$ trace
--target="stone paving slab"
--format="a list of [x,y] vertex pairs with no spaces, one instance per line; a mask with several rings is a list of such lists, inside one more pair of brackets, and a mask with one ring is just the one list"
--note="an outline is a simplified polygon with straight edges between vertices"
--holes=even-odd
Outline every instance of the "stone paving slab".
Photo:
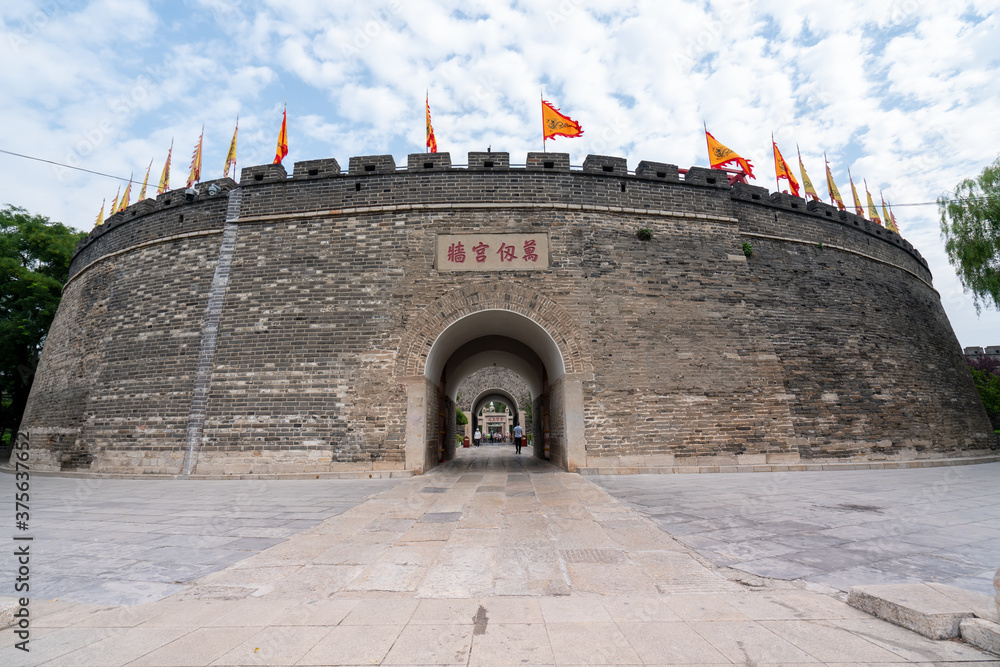
[[[98,604],[44,600],[33,602],[32,653],[17,652],[8,632],[0,632],[0,665],[160,665],[497,664],[891,664],[953,662],[990,665],[995,658],[964,644],[931,641],[873,618],[824,593],[806,589],[801,582],[764,579],[713,564],[665,532],[652,519],[618,501],[589,480],[523,455],[517,458],[500,446],[462,453],[459,459],[426,475],[392,483],[376,495],[333,513],[270,546],[268,536],[246,536],[261,542],[242,542],[245,558],[180,586],[180,593],[129,606],[96,595]],[[202,498],[199,511],[226,505],[227,495]],[[426,514],[456,513],[451,521],[422,520]],[[305,480],[286,492],[313,494]],[[85,569],[84,559],[73,562],[71,570]],[[225,544],[193,547],[212,552]],[[503,492],[477,492],[482,487],[503,488]],[[740,529],[745,526],[721,525],[716,530]],[[110,580],[123,587],[137,582]]]
[[899,470],[876,470],[764,473],[723,473],[708,475],[667,475],[591,476],[587,478],[654,521],[660,528],[716,563],[762,576],[792,580],[800,579],[846,592],[854,585],[937,582],[991,595],[993,575],[1000,563],[1000,462],[977,465]]

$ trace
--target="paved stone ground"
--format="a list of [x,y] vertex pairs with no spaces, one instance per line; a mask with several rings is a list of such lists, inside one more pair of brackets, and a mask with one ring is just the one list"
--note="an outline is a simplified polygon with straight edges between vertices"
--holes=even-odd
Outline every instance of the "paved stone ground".
[[[49,598],[98,604],[129,605],[153,601],[186,590],[184,584],[253,555],[362,502],[367,496],[395,486],[398,480],[339,480],[277,481],[253,480],[211,481],[132,480],[33,476],[30,481],[30,531],[32,537],[31,590],[36,599]],[[14,517],[14,476],[0,474],[0,515],[9,541]],[[0,557],[0,595],[12,595],[14,560]]]
[[[232,540],[286,538],[280,543],[249,548],[247,557],[187,582],[179,594],[131,606],[33,598],[31,653],[17,651],[11,630],[0,632],[0,665],[356,665],[793,664],[1000,664],[994,658],[957,642],[935,642],[870,617],[831,596],[805,588],[801,582],[768,580],[711,564],[642,515],[581,476],[560,471],[527,455],[515,456],[510,446],[463,450],[458,460],[419,478],[384,482],[383,491],[339,513],[333,509],[309,526],[288,526],[292,534],[224,535]],[[331,506],[321,498],[353,481],[297,481],[237,503],[239,508],[281,504],[288,515],[298,503]],[[91,507],[105,507],[114,522],[145,524],[121,481],[109,479],[72,510],[87,517]],[[207,520],[229,507],[240,482],[226,482],[186,508]],[[147,499],[167,511],[197,482],[166,482],[160,495]],[[90,538],[103,545],[121,526],[92,526]],[[85,564],[75,559],[61,572],[65,586]],[[113,557],[115,542],[90,556],[97,559]],[[174,551],[177,563],[189,563],[182,550]],[[125,591],[136,582],[113,579]],[[280,531],[281,525],[243,526]],[[12,482],[5,478],[0,483],[12,496]]]
[[664,531],[718,565],[727,566],[763,576],[807,581],[846,591],[853,585],[891,583],[938,582],[993,595],[992,579],[1000,563],[1000,463],[903,470],[680,475],[642,475],[589,477],[598,485],[655,521]]

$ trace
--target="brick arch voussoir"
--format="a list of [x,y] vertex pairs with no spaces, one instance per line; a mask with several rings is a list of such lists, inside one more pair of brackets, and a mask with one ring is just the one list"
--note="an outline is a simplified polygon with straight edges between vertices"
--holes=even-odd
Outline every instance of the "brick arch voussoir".
[[397,376],[417,376],[423,374],[427,357],[439,335],[457,321],[469,315],[486,310],[505,310],[525,317],[539,326],[551,336],[563,357],[565,373],[591,373],[593,366],[576,320],[566,309],[542,294],[524,287],[497,282],[480,283],[472,292],[466,287],[453,289],[429,304],[417,315],[410,320],[412,324],[400,343],[396,368]]

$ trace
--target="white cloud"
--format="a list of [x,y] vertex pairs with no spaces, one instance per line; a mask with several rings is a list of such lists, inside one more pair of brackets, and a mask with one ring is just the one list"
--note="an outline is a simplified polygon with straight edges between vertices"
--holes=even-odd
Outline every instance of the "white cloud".
[[[371,3],[292,3],[270,0],[252,7],[232,0],[188,0],[183,7],[122,0],[94,0],[83,5],[36,0],[7,3],[0,21],[0,87],[9,92],[0,111],[0,123],[8,130],[3,148],[59,160],[77,160],[87,168],[119,175],[143,171],[153,157],[156,177],[172,136],[175,140],[173,183],[183,179],[200,126],[205,123],[205,177],[219,176],[237,112],[240,116],[240,166],[272,159],[283,100],[289,103],[289,161],[334,156],[345,166],[350,155],[392,152],[400,162],[423,147],[423,95],[428,88],[440,146],[462,164],[467,150],[508,150],[515,164],[539,148],[539,91],[585,126],[579,140],[558,139],[548,149],[568,152],[576,165],[589,153],[624,154],[633,168],[642,159],[689,165],[706,163],[702,120],[719,139],[755,162],[760,184],[772,187],[770,132],[793,164],[796,142],[821,194],[826,194],[822,155],[826,150],[843,193],[849,195],[846,168],[897,203],[930,201],[965,177],[976,174],[1000,152],[999,87],[1000,2],[931,3],[918,1],[816,3],[811,0],[731,0],[609,3],[604,0],[536,0],[531,2],[478,0],[377,0]],[[8,200],[86,229],[104,198],[114,196],[115,181],[2,156],[0,162]],[[995,344],[1000,315],[991,313],[977,320],[942,252],[935,206],[896,208],[905,235],[930,260],[938,289],[964,344]]]

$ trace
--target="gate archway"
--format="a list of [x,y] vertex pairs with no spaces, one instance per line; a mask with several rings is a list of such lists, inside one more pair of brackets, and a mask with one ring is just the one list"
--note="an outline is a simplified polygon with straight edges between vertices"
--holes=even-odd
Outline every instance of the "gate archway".
[[585,444],[582,383],[586,378],[587,366],[579,338],[568,324],[572,320],[555,304],[535,294],[513,293],[500,287],[492,292],[487,284],[472,294],[474,303],[469,303],[469,292],[447,294],[421,313],[418,327],[401,346],[399,374],[407,389],[406,467],[420,473],[454,456],[454,409],[458,383],[479,369],[493,364],[514,370],[526,381],[531,391],[534,419],[533,455],[543,457],[547,449],[551,461],[570,472],[585,464]]

